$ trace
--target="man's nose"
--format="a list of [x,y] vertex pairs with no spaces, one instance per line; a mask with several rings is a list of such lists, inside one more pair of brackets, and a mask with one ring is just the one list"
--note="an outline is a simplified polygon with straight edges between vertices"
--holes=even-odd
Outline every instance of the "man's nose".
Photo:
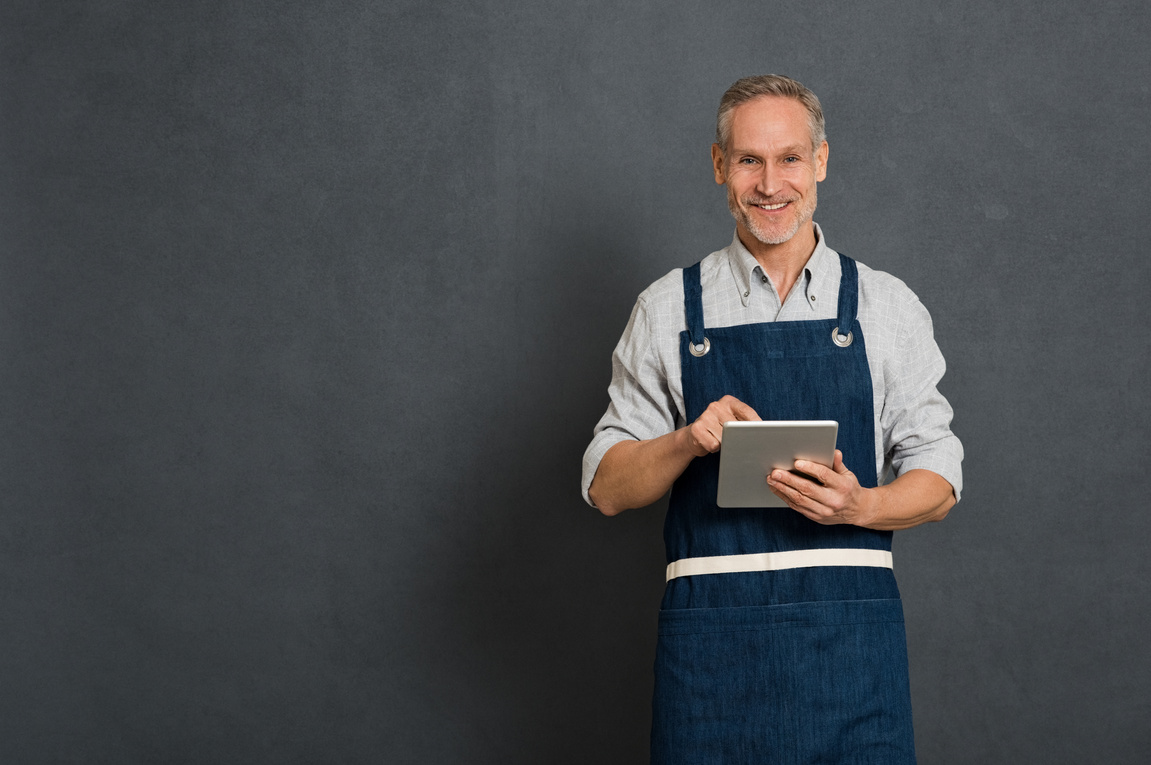
[[765,162],[759,175],[757,186],[757,190],[762,194],[769,197],[779,191],[781,182],[780,175],[777,169],[773,167],[771,163]]

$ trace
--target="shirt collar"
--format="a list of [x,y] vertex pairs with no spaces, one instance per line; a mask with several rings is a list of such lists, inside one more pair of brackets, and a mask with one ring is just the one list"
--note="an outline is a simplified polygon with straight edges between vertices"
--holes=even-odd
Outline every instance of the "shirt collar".
[[[827,246],[818,223],[814,224],[817,243],[815,249],[805,265],[802,280],[792,289],[799,289],[806,293],[806,302],[810,310],[815,311],[819,301],[830,299],[824,296],[831,295],[834,299],[838,283],[838,268],[831,267],[838,264],[837,254]],[[740,240],[736,231],[731,244],[727,249],[730,267],[744,307],[749,305],[753,292],[751,285],[761,281],[764,275],[762,268]]]

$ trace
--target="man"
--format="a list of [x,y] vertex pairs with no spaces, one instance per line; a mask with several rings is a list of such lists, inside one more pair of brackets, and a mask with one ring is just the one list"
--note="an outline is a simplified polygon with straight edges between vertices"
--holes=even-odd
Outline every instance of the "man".
[[[915,762],[902,608],[891,567],[891,531],[943,519],[960,496],[962,447],[950,430],[951,408],[935,388],[946,367],[933,338],[929,314],[903,282],[831,251],[814,219],[818,183],[826,177],[829,150],[819,100],[806,87],[786,77],[769,75],[738,80],[721,98],[712,158],[716,183],[725,185],[737,232],[731,244],[690,268],[673,271],[642,292],[614,354],[609,406],[584,457],[584,498],[607,515],[650,504],[672,489],[664,531],[669,565],[660,615],[651,757],[657,763],[873,762],[886,764]],[[797,472],[773,470],[766,483],[791,509],[731,509],[716,507],[718,459],[724,421],[837,419],[840,429],[833,466],[796,461]]]

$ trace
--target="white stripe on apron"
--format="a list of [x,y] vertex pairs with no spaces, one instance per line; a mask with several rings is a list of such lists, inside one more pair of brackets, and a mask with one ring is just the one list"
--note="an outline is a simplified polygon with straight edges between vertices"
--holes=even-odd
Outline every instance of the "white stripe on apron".
[[829,549],[808,549],[766,553],[727,555],[679,559],[667,565],[666,580],[670,581],[678,577],[707,574],[753,572],[824,566],[854,566],[888,568],[893,568],[893,560],[891,551],[868,549]]

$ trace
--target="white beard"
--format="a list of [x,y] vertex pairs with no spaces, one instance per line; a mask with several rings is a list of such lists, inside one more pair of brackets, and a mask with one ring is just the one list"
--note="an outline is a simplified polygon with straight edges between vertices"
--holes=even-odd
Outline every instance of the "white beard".
[[[753,219],[737,202],[729,189],[728,200],[729,208],[735,220],[740,223],[759,241],[765,244],[774,245],[781,244],[788,241],[795,236],[801,225],[811,222],[817,202],[816,187],[813,183],[811,194],[807,198],[804,207],[800,209],[786,229],[770,229],[760,226],[759,222]],[[750,206],[754,203],[744,200],[744,205]],[[758,201],[763,204],[763,199]]]

